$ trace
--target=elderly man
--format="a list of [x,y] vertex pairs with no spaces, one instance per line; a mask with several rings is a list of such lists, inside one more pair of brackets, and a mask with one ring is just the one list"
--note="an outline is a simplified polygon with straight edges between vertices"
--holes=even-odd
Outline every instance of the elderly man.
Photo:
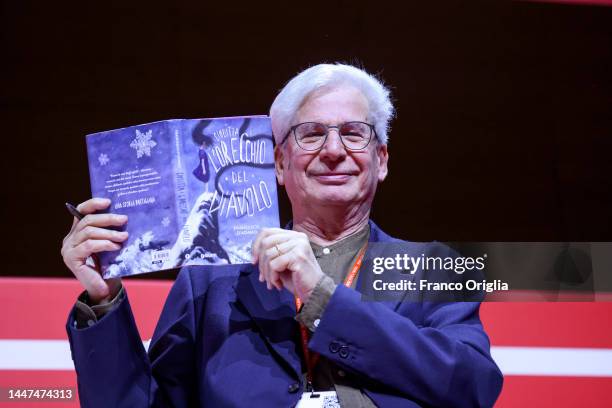
[[[478,303],[365,302],[356,289],[357,278],[372,273],[359,268],[370,244],[398,242],[384,233],[369,218],[377,186],[388,173],[387,129],[393,110],[388,91],[375,77],[353,66],[322,64],[307,69],[291,80],[275,99],[270,112],[276,142],[275,155],[277,181],[285,187],[292,205],[293,221],[287,229],[263,229],[253,243],[253,266],[189,267],[181,270],[166,302],[147,355],[136,330],[127,296],[118,280],[105,281],[84,262],[91,253],[116,249],[127,235],[105,228],[126,223],[126,218],[111,214],[93,214],[74,224],[62,247],[64,259],[86,290],[71,313],[67,326],[79,382],[80,397],[84,406],[182,406],[247,407],[338,406],[345,407],[492,406],[501,388],[502,376],[489,354],[489,342],[478,317]],[[407,251],[449,255],[449,250],[440,244],[404,244]],[[109,206],[108,200],[92,199],[80,204],[79,211],[89,214]]]

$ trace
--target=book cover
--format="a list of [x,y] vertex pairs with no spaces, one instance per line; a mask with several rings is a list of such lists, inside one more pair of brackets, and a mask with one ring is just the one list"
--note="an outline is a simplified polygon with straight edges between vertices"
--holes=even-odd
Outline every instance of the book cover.
[[274,171],[273,140],[269,118],[265,116],[245,116],[224,118],[167,120],[86,135],[92,195],[111,199],[109,212],[128,215],[128,222],[125,227],[130,235],[119,251],[99,253],[100,266],[103,277],[118,277],[200,264],[213,265],[250,263],[251,242],[262,227],[279,227],[277,191]]

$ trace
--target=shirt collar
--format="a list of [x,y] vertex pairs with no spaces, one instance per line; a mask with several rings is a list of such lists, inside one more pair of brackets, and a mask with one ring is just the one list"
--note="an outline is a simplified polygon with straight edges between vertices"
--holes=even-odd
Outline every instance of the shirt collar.
[[358,250],[368,241],[370,233],[370,226],[368,222],[363,228],[352,234],[328,246],[323,246],[310,242],[311,247],[316,258],[319,258],[325,255],[334,254],[340,254],[348,252],[355,252]]

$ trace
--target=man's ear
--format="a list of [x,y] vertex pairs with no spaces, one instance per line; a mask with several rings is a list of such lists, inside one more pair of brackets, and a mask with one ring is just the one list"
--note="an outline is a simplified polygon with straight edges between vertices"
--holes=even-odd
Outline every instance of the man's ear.
[[274,149],[275,167],[275,172],[277,179],[279,185],[284,185],[284,167],[283,163],[284,155],[283,149],[281,145],[276,145]]
[[389,157],[387,147],[387,145],[378,145],[377,148],[378,170],[378,179],[379,183],[383,181],[386,177],[388,173],[388,163]]

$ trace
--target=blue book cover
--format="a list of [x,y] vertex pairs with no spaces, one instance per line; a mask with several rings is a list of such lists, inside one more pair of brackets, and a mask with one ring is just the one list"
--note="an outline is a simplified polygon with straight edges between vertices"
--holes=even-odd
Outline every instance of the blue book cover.
[[274,169],[273,140],[269,118],[264,115],[206,119],[179,119],[162,121],[86,135],[92,196],[109,198],[111,202],[110,212],[129,216],[126,228],[130,236],[119,251],[99,253],[101,273],[105,278],[131,275],[175,268],[186,265],[209,265],[250,263],[251,242],[262,227],[279,227],[277,190]]

